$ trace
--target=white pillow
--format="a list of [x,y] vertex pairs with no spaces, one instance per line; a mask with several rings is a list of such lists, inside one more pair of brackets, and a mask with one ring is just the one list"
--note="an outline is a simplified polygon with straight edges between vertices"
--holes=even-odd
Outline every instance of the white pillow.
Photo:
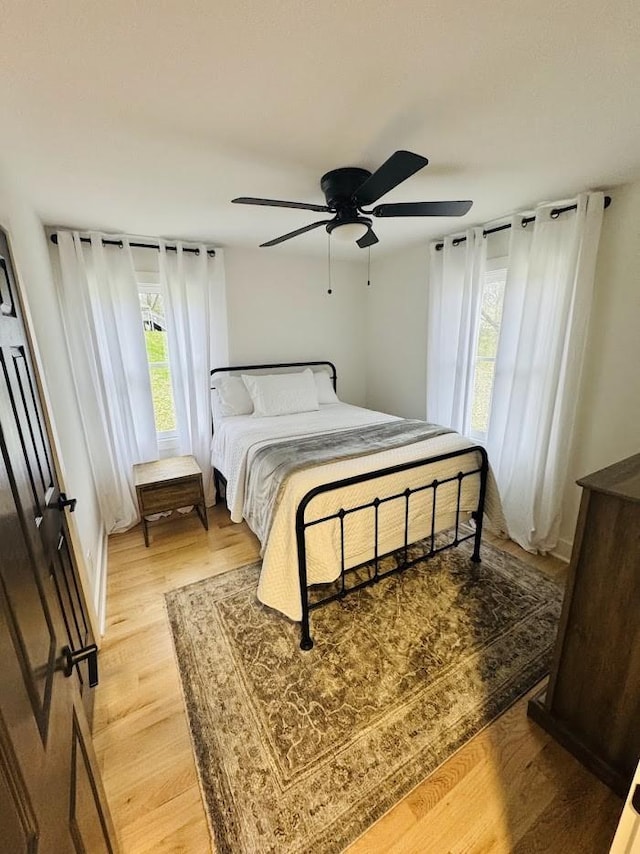
[[330,375],[325,371],[314,372],[314,378],[319,404],[339,403],[340,402],[334,389]]
[[216,389],[218,393],[218,398],[219,406],[216,406],[216,410],[215,414],[225,417],[249,414],[253,413],[253,403],[245,385],[240,377],[236,376],[226,376],[215,380]]
[[255,416],[274,416],[311,411],[319,409],[318,397],[312,371],[308,368],[301,372],[285,374],[261,375],[241,375],[253,403],[254,412]]

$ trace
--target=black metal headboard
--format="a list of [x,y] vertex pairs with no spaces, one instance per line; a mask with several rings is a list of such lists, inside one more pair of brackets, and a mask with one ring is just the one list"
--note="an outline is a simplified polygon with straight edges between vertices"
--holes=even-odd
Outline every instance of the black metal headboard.
[[[233,372],[275,369],[299,367],[302,368],[317,366],[328,367],[332,380],[334,391],[337,391],[337,374],[335,365],[329,361],[310,361],[306,362],[278,363],[255,365],[248,365],[219,367],[210,371],[212,379],[216,373]],[[211,389],[216,388],[212,384]]]

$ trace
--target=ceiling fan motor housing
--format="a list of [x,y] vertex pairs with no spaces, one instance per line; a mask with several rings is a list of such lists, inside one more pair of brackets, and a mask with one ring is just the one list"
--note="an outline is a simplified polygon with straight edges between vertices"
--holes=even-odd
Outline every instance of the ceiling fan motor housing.
[[320,185],[329,207],[338,211],[342,208],[349,208],[355,212],[355,206],[352,199],[355,192],[371,174],[368,170],[355,167],[347,167],[333,170],[327,173],[321,178]]
[[347,240],[353,239],[362,250],[378,243],[378,238],[373,230],[371,217],[419,217],[464,216],[472,206],[472,201],[404,202],[378,205],[369,211],[363,208],[377,201],[428,164],[428,158],[405,150],[397,150],[374,172],[358,167],[347,167],[331,170],[321,177],[320,185],[326,199],[326,205],[251,197],[241,197],[231,200],[236,203],[308,210],[334,214],[333,218],[316,221],[262,244],[262,248],[274,246],[323,226],[329,234],[338,229],[338,236]]

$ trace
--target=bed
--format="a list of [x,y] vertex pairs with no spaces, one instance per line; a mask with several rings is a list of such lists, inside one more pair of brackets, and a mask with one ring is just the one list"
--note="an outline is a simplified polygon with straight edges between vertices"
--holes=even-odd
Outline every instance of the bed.
[[[479,563],[483,520],[486,514],[496,529],[502,528],[501,508],[484,448],[447,429],[345,404],[334,395],[332,402],[322,402],[313,410],[264,417],[259,408],[228,416],[215,410],[211,461],[218,496],[224,494],[233,522],[245,520],[260,540],[263,560],[257,595],[264,604],[301,623],[301,649],[311,650],[310,611],[447,549],[473,539],[472,561]],[[299,362],[217,368],[211,371],[213,395],[228,376],[256,376],[311,370],[316,381],[328,376],[335,392],[338,378],[331,362]],[[427,550],[413,557],[409,545],[425,542]],[[447,538],[436,536],[448,530]]]

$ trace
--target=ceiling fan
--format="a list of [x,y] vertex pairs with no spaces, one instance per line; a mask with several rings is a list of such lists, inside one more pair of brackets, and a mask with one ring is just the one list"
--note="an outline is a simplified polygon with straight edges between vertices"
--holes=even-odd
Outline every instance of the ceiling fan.
[[371,217],[406,217],[410,216],[433,217],[449,217],[462,216],[470,210],[473,201],[447,201],[395,203],[378,205],[371,210],[365,210],[363,205],[370,205],[428,164],[428,159],[408,151],[401,150],[394,152],[373,174],[365,169],[353,167],[339,168],[326,173],[319,183],[327,201],[325,205],[248,197],[233,198],[232,203],[290,208],[335,214],[334,218],[320,220],[264,243],[260,247],[270,247],[305,233],[325,224],[327,232],[348,240],[354,240],[360,248],[368,248],[379,241],[373,230]]

